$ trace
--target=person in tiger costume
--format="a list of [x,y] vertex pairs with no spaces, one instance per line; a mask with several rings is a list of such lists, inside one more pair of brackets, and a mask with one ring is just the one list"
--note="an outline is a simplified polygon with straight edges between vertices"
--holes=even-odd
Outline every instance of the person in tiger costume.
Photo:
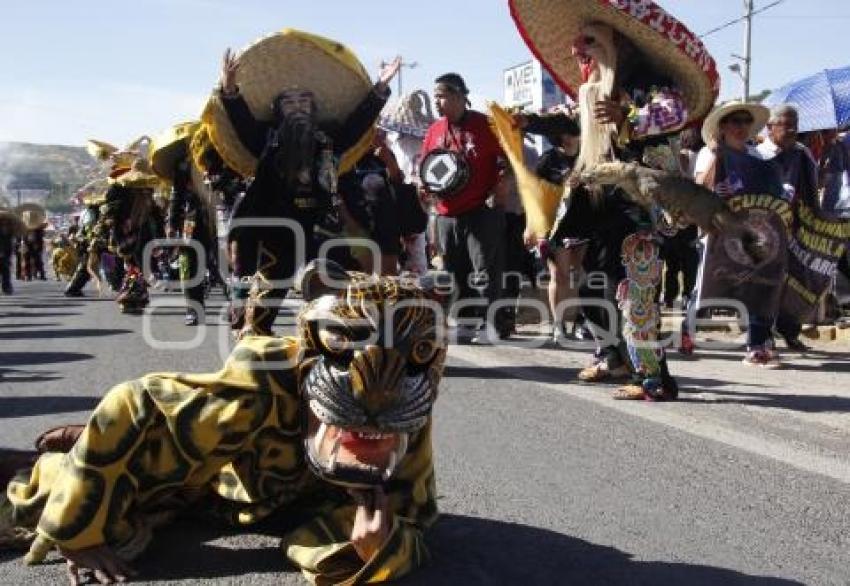
[[309,264],[298,279],[306,303],[298,318],[295,337],[249,336],[240,341],[219,372],[207,374],[152,374],[111,388],[85,426],[58,428],[38,438],[37,447],[44,452],[32,469],[21,473],[8,485],[4,519],[20,539],[33,538],[26,561],[37,564],[54,545],[66,559],[73,582],[88,568],[101,583],[130,577],[129,563],[152,539],[152,530],[190,505],[240,526],[253,524],[275,512],[309,519],[283,538],[283,551],[311,582],[352,584],[391,580],[407,574],[430,558],[422,536],[438,515],[431,438],[431,416],[446,353],[443,311],[416,279],[348,273],[328,260]]

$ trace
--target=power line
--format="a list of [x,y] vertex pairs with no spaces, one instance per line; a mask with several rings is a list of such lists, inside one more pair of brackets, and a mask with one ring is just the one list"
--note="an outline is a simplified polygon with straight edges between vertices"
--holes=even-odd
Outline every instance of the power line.
[[[704,38],[710,35],[725,29],[731,26],[747,19],[747,16],[743,16],[723,24],[700,35],[700,38]],[[784,2],[786,0],[775,0],[775,1],[761,8],[752,12],[752,15],[756,15]]]

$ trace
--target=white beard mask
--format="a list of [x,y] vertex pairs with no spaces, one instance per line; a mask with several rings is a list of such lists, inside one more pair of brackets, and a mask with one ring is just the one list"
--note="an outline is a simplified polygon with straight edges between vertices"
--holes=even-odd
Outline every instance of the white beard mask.
[[611,159],[614,139],[618,130],[614,124],[609,123],[605,124],[597,122],[594,115],[595,102],[611,99],[614,93],[615,76],[617,65],[617,53],[613,38],[613,29],[607,25],[593,24],[582,28],[582,34],[591,36],[596,40],[589,54],[595,59],[596,66],[588,81],[580,86],[578,99],[581,128],[581,148],[574,172],[580,172],[597,164]]

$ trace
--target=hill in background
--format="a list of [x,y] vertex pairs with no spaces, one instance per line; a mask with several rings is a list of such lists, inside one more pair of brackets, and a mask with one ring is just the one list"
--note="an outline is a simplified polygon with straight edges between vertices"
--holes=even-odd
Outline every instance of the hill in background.
[[45,145],[15,142],[0,142],[0,203],[5,198],[10,205],[17,205],[18,190],[27,195],[27,200],[36,201],[54,212],[69,211],[68,199],[100,168],[100,163],[90,156],[84,147],[57,145]]

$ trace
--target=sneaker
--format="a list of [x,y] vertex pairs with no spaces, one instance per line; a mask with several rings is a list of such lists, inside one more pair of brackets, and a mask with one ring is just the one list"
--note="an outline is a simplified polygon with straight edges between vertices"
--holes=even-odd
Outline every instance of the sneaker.
[[81,290],[65,290],[63,293],[64,296],[69,297],[82,297],[84,296]]
[[586,324],[582,323],[582,324],[574,326],[572,334],[576,340],[593,341],[593,335],[589,328]]
[[188,309],[186,313],[184,320],[184,324],[187,326],[197,326],[199,321],[199,317],[196,311],[192,309]]
[[762,349],[748,351],[742,363],[748,366],[759,367],[767,369],[775,369],[781,366],[779,359],[778,353]]
[[552,332],[551,337],[551,341],[555,346],[559,346],[563,345],[569,341],[570,337],[560,328],[555,328]]
[[485,345],[494,344],[499,340],[506,339],[503,336],[503,332],[499,331],[496,327],[489,325],[479,327],[476,331],[474,335],[470,340],[472,344]]

